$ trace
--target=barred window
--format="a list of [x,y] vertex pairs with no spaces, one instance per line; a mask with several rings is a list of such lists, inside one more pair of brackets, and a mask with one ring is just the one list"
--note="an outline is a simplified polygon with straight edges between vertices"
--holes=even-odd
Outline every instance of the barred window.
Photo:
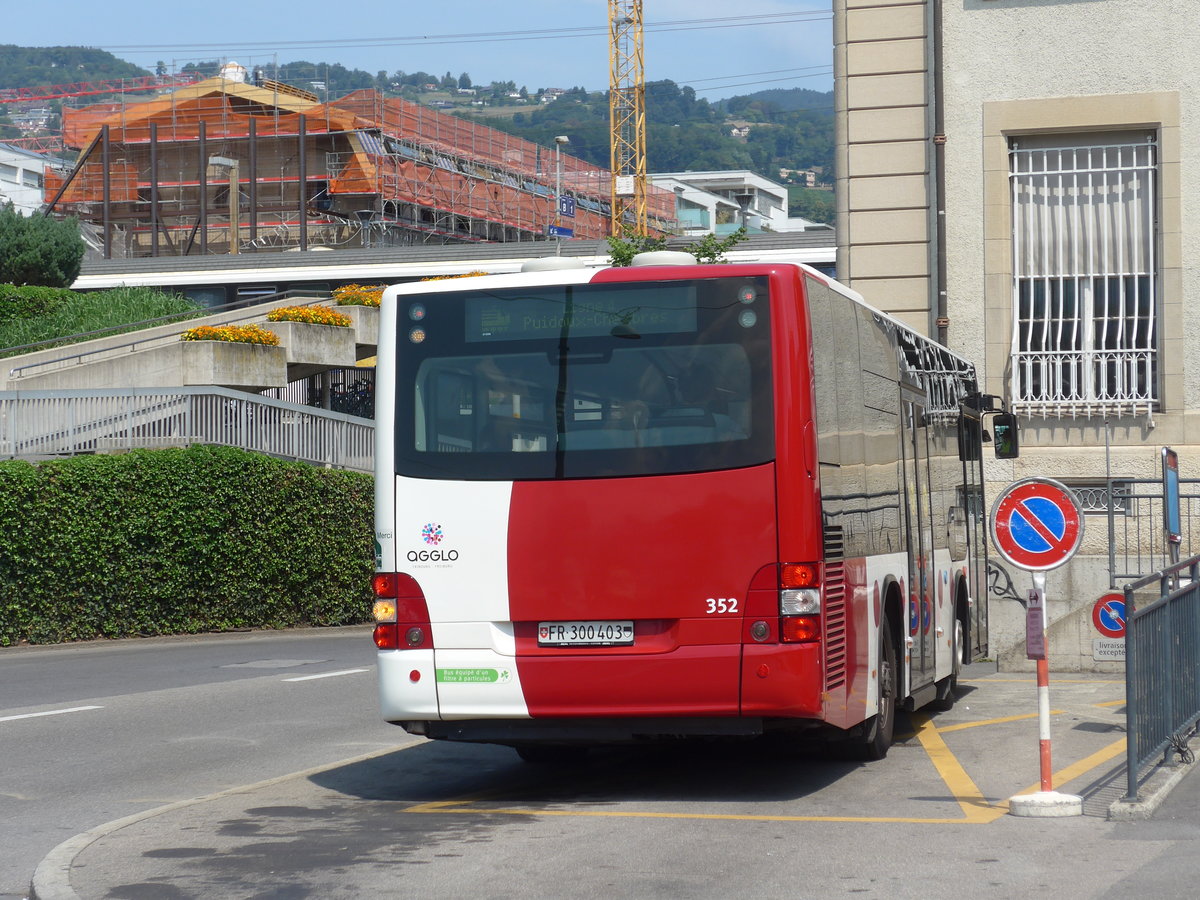
[[1065,141],[1061,138],[1014,139],[1010,147],[1010,177],[1013,211],[1013,290],[1014,320],[1012,404],[1017,411],[1045,415],[1094,415],[1147,413],[1158,400],[1156,211],[1157,141],[1153,135],[1122,135]]

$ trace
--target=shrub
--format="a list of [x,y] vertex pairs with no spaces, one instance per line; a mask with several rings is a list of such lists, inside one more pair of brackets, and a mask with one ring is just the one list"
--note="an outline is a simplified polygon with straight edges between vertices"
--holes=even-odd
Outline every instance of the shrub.
[[320,305],[307,306],[281,307],[270,311],[267,316],[268,322],[296,322],[308,324],[316,324],[340,327],[353,327],[353,320],[348,316],[338,312],[329,307]]
[[0,282],[22,285],[42,285],[52,287],[68,287],[78,276],[85,248],[76,219],[52,219],[42,215],[20,216],[10,203],[0,207]]
[[265,329],[261,325],[246,325],[199,326],[185,331],[180,335],[180,341],[222,341],[275,346],[279,344],[279,338],[275,333]]
[[0,323],[39,318],[50,314],[72,297],[76,296],[70,289],[26,285],[0,284]]
[[369,475],[326,470],[224,447],[194,446],[190,448],[78,457],[32,464],[22,461],[0,461],[0,646],[247,628],[345,625],[366,622],[371,605],[370,577],[373,571],[373,482]]
[[202,307],[184,297],[144,287],[123,287],[105,291],[80,293],[58,288],[0,285],[0,347],[8,348],[45,341],[67,343],[66,338],[78,339],[81,333],[100,331],[112,334],[136,330],[132,324],[164,316],[182,319],[204,314]]
[[350,284],[335,288],[332,292],[332,296],[337,305],[359,305],[373,307],[379,307],[385,286],[381,285],[364,286],[356,284]]

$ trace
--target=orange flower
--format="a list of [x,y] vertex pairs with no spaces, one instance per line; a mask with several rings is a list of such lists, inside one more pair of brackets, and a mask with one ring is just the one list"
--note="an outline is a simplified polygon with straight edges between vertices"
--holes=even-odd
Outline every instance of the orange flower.
[[221,341],[275,346],[280,343],[277,335],[261,326],[251,325],[198,326],[180,333],[180,341]]
[[271,322],[281,322],[285,321],[341,327],[349,327],[353,326],[353,320],[348,316],[338,312],[327,306],[314,305],[312,306],[284,307],[277,308],[268,313],[267,320]]
[[481,276],[489,274],[489,272],[477,270],[455,275],[428,276],[419,280],[423,281],[433,281]]
[[376,307],[380,306],[381,298],[385,285],[378,285],[364,286],[356,284],[349,284],[335,288],[332,292],[332,296],[337,305],[358,305]]

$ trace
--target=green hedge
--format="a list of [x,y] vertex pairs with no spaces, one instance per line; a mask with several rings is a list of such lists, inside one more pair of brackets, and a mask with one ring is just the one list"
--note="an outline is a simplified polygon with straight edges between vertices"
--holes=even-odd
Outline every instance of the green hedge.
[[10,284],[0,284],[0,323],[36,318],[50,314],[77,294],[69,289],[37,286],[18,286]]
[[371,605],[373,483],[368,475],[325,470],[223,447],[196,446],[188,449],[145,451],[109,456],[85,456],[33,464],[21,461],[0,461],[0,646],[134,636],[309,625],[343,625],[367,621]]

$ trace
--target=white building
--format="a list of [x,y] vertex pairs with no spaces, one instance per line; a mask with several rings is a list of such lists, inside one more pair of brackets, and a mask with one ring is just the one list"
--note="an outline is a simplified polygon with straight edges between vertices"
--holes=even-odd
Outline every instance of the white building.
[[649,180],[653,185],[673,192],[676,197],[676,216],[684,235],[726,234],[745,224],[748,231],[792,232],[814,230],[830,230],[831,226],[788,215],[788,192],[786,187],[747,170],[663,173],[648,175]]
[[24,215],[28,215],[39,210],[43,204],[43,182],[46,160],[40,155],[12,145],[0,143],[0,205],[11,202],[16,210]]

